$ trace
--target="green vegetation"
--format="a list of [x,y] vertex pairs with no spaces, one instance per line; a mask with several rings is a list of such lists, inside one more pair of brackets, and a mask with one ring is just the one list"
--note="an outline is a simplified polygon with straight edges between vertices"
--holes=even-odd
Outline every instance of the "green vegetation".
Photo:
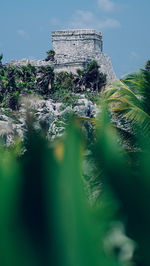
[[145,66],[145,69],[149,71],[150,71],[150,60],[148,60]]
[[55,57],[55,51],[53,50],[49,50],[45,53],[47,53],[47,58],[46,56],[45,61],[54,61]]
[[[103,73],[99,73],[97,62],[93,61],[86,66],[88,67],[84,70],[78,70],[78,75],[73,75],[72,73],[62,72],[54,74],[54,70],[51,66],[39,67],[35,67],[29,64],[27,66],[17,67],[9,65],[8,66],[0,65],[0,105],[4,107],[8,107],[14,110],[19,110],[19,100],[20,96],[30,94],[35,94],[40,95],[46,98],[58,99],[56,95],[61,95],[64,101],[64,93],[67,100],[72,95],[67,92],[77,93],[84,92],[90,94],[91,98],[95,99],[95,94],[98,94],[105,85],[106,83],[106,77]],[[54,55],[54,51],[49,51],[48,54],[50,55]],[[61,100],[60,96],[59,100]],[[72,101],[71,99],[68,101]]]
[[52,98],[55,102],[59,102],[63,103],[68,106],[72,106],[76,105],[79,98],[79,95],[75,94],[70,91],[67,91],[64,89],[60,90],[56,90],[53,94]]
[[2,64],[3,54],[1,54],[0,57],[0,67]]
[[53,88],[54,78],[54,73],[53,68],[49,67],[40,67],[37,69],[33,66],[29,64],[30,65],[20,67],[10,66],[12,65],[6,66],[1,66],[0,69],[0,102],[1,106],[8,107],[12,109],[13,110],[17,110],[19,107],[19,97],[23,95],[32,94],[36,94],[45,96],[49,96],[50,92]]
[[100,196],[96,203],[91,204],[87,197],[87,187],[83,167],[84,153],[89,148],[88,143],[78,119],[72,118],[64,137],[50,144],[45,138],[44,129],[40,132],[35,131],[32,125],[32,119],[28,115],[27,130],[24,143],[15,145],[10,148],[1,148],[0,165],[0,236],[0,265],[33,265],[49,265],[88,266],[104,265],[119,266],[138,265],[149,266],[150,258],[148,250],[150,243],[150,230],[149,226],[150,220],[149,204],[150,196],[149,164],[150,156],[149,147],[150,143],[149,138],[138,139],[139,144],[142,140],[143,149],[134,158],[128,157],[118,143],[118,137],[111,125],[106,108],[102,103],[102,111],[94,141],[91,149],[91,157],[97,170],[97,184],[102,183]]
[[73,91],[74,87],[74,75],[71,73],[63,72],[58,73],[55,77],[55,81],[54,84],[55,90],[59,90],[63,89],[69,91],[67,90],[72,91]]
[[[150,135],[150,72],[143,69],[137,73],[128,75],[125,80],[122,81],[116,80],[104,93],[106,101],[110,106],[111,112],[121,119],[124,118],[128,120],[131,126],[134,130],[134,133],[136,133],[136,129],[140,128],[143,135]],[[139,129],[137,133],[139,135]]]
[[[149,169],[150,155],[150,73],[147,62],[145,69],[128,76],[122,81],[117,80],[104,91],[106,76],[98,71],[97,62],[90,62],[85,70],[78,70],[76,77],[71,73],[63,72],[55,75],[53,69],[49,67],[36,69],[29,65],[25,67],[0,66],[0,86],[1,106],[7,106],[16,111],[19,107],[19,96],[31,93],[39,94],[46,98],[50,97],[57,102],[61,101],[73,105],[78,99],[78,94],[83,92],[90,98],[96,98],[101,93],[99,100],[101,111],[97,119],[76,118],[70,114],[66,114],[67,125],[65,133],[61,138],[52,141],[47,139],[47,130],[46,125],[41,123],[41,129],[34,129],[35,122],[28,110],[23,141],[17,140],[10,148],[0,145],[0,265],[5,266],[46,266],[50,265],[57,266],[150,266],[149,248],[150,244],[150,173]],[[126,141],[126,145],[122,145],[122,139],[127,140],[127,134],[133,137],[134,150]],[[11,109],[5,109],[2,114],[8,114]],[[95,129],[90,130],[90,124],[94,125]],[[126,130],[125,122],[129,126]],[[87,126],[87,132],[83,126]]]
[[96,61],[91,61],[93,62],[88,63],[86,68],[83,70],[78,69],[77,72],[78,76],[75,80],[76,89],[78,92],[85,91],[90,90],[88,91],[95,92],[100,92],[106,84],[106,74],[99,72],[99,67]]

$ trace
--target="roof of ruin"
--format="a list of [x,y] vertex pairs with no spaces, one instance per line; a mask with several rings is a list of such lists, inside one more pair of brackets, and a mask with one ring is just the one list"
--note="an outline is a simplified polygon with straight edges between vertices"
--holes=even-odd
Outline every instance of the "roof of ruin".
[[97,35],[102,36],[102,33],[96,30],[92,29],[73,29],[71,30],[60,30],[52,31],[52,35],[73,35],[71,34],[76,35],[82,34],[86,34],[90,35],[88,34],[93,34]]

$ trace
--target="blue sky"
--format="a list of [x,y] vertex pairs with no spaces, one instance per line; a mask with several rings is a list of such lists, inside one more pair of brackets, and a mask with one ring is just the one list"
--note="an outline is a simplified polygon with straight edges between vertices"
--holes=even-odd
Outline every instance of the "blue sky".
[[150,0],[78,0],[74,1],[68,0],[56,0],[52,1],[48,0],[27,0],[23,1],[17,0],[1,0],[0,25],[0,50],[4,55],[4,61],[8,61],[13,58],[15,59],[22,58],[34,58],[41,59],[45,57],[46,53],[51,47],[51,31],[59,29],[86,28],[92,28],[103,32],[104,52],[110,56],[113,64],[114,69],[118,77],[120,77],[125,74],[143,67],[145,63],[150,57],[150,43],[149,24]]

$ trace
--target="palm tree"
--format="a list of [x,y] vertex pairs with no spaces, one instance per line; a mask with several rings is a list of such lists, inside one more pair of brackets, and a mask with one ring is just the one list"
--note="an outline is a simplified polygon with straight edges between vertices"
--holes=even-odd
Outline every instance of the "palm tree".
[[145,68],[146,70],[150,71],[150,61],[149,59],[146,63]]
[[150,71],[146,70],[147,69],[143,69],[138,72],[133,74],[128,75],[125,80],[115,80],[104,92],[105,99],[108,104],[110,108],[111,113],[118,117],[125,118],[130,124],[133,128],[137,127],[142,129],[143,134],[150,135]]

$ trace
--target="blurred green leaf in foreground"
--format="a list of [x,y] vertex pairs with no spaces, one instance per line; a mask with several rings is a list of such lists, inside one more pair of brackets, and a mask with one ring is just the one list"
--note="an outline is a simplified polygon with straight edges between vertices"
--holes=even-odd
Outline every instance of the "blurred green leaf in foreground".
[[0,266],[45,266],[49,265],[58,266],[129,266],[134,265],[150,266],[150,255],[149,251],[150,243],[150,189],[149,166],[150,155],[149,148],[149,140],[145,139],[145,148],[134,157],[136,162],[129,158],[119,146],[116,133],[112,128],[105,107],[102,108],[100,125],[97,131],[95,147],[93,151],[93,158],[101,175],[102,190],[99,202],[91,206],[87,198],[84,184],[82,166],[86,144],[79,122],[75,119],[70,123],[63,138],[52,143],[48,142],[42,133],[36,131],[28,120],[28,129],[25,141],[23,154],[17,156],[12,149],[1,148],[0,155]]

